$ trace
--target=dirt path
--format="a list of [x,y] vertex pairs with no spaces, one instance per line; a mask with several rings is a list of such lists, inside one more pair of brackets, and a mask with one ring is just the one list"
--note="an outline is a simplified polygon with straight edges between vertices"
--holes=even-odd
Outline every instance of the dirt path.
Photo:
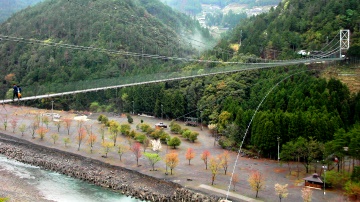
[[[115,165],[138,171],[138,172],[161,179],[168,180],[178,183],[187,188],[211,195],[216,195],[224,197],[224,193],[215,193],[214,190],[205,189],[202,185],[211,185],[211,172],[205,169],[205,164],[200,158],[201,153],[205,150],[209,150],[212,156],[218,155],[224,152],[219,146],[214,146],[214,139],[205,127],[202,131],[200,127],[187,127],[191,130],[199,132],[198,140],[194,143],[189,142],[181,137],[182,145],[177,149],[168,148],[165,144],[160,154],[161,158],[165,156],[167,152],[178,152],[180,161],[178,166],[174,170],[173,175],[165,175],[166,169],[164,161],[161,161],[156,164],[156,171],[152,171],[147,159],[142,156],[139,160],[140,166],[136,166],[136,161],[134,155],[131,151],[127,151],[122,157],[122,161],[120,161],[116,150],[109,151],[108,158],[103,158],[104,152],[101,146],[101,139],[99,131],[100,125],[96,119],[99,114],[95,114],[88,116],[88,120],[83,122],[83,125],[90,129],[98,137],[92,153],[91,154],[89,145],[84,140],[78,152],[77,131],[77,121],[73,120],[69,136],[66,129],[62,124],[59,132],[57,132],[57,128],[51,120],[48,126],[49,131],[42,141],[36,134],[33,140],[31,136],[32,131],[30,126],[34,122],[35,116],[49,111],[32,108],[18,106],[4,105],[0,110],[0,130],[5,133],[13,135],[38,144],[63,150],[106,162]],[[240,181],[236,187],[235,193],[248,197],[254,198],[255,192],[251,190],[247,181],[250,173],[255,170],[259,170],[266,177],[265,188],[259,192],[259,200],[268,201],[278,201],[278,197],[274,194],[274,184],[289,184],[289,195],[287,200],[295,202],[301,202],[301,190],[303,187],[303,180],[296,180],[296,176],[290,175],[285,165],[280,165],[275,161],[263,159],[252,159],[240,157],[236,166],[235,171],[240,177]],[[227,175],[224,175],[224,171],[220,170],[217,176],[213,187],[219,189],[227,191],[230,180],[230,176],[234,166],[236,152],[230,152],[231,156]],[[133,116],[134,122],[131,126],[136,131],[136,126],[142,120],[153,127],[161,120],[150,117],[140,116]],[[186,149],[192,147],[196,154],[190,165],[185,157]],[[314,190],[313,195],[313,202],[324,201],[322,190]],[[326,197],[335,201],[342,196],[335,191],[327,190]],[[73,113],[60,111],[53,111],[60,114],[62,118],[73,118],[78,115]],[[107,115],[109,119],[118,121],[120,124],[127,123],[126,117],[112,116]],[[125,137],[120,135],[117,140],[117,144],[122,144],[128,147],[128,141]],[[59,133],[59,138],[55,144],[51,138],[51,134]],[[62,139],[70,137],[71,141],[66,148]],[[27,126],[23,136],[19,129],[22,124]],[[7,131],[4,130],[4,119],[8,120]],[[14,134],[12,124],[14,119],[17,123]],[[105,140],[110,141],[108,131]],[[229,197],[235,201],[240,201],[242,200]],[[163,120],[166,125],[171,121]],[[186,127],[183,123],[179,123],[183,128]],[[166,132],[170,133],[170,129],[165,129]],[[152,151],[148,147],[146,151]]]

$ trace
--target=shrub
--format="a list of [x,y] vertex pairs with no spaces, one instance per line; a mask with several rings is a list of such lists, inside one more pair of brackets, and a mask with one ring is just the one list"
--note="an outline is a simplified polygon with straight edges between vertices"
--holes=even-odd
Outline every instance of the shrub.
[[168,145],[173,147],[175,150],[177,146],[180,146],[181,142],[181,141],[178,137],[174,137],[170,139],[168,143]]
[[145,134],[136,134],[135,136],[135,140],[141,143],[144,143],[144,140],[147,138]]
[[345,188],[345,194],[356,199],[360,197],[360,183],[352,182],[353,181],[348,181],[345,185],[344,190]]
[[185,130],[183,130],[182,133],[182,137],[188,139],[190,136],[191,135],[191,131],[187,129]]
[[93,102],[91,103],[89,109],[90,107],[90,111],[94,112],[98,112],[101,108],[99,103],[97,102]]
[[107,126],[109,126],[108,121],[109,123],[109,120],[106,116],[101,114],[101,116],[100,114],[97,120],[103,124]]
[[160,136],[160,140],[162,143],[166,143],[168,138],[169,139],[170,139],[170,135],[164,132],[163,133],[162,132]]
[[174,123],[170,125],[170,131],[175,134],[179,134],[181,131],[181,126],[178,124]]
[[129,115],[131,114],[127,114],[128,123],[131,124],[133,123],[133,118]]
[[140,128],[142,132],[147,132],[148,129],[151,128],[149,124],[143,123],[141,123],[139,127]]
[[190,136],[188,138],[191,142],[195,142],[195,139],[196,141],[199,134],[198,132],[193,132],[195,131],[191,132]]
[[218,140],[220,141],[218,141],[220,146],[224,149],[232,146],[232,141],[231,141],[227,138],[223,136]]
[[137,134],[134,130],[131,130],[131,133],[130,131],[128,136],[132,138],[135,138]]
[[121,134],[124,135],[129,135],[131,128],[132,127],[128,124],[122,124],[120,127]]

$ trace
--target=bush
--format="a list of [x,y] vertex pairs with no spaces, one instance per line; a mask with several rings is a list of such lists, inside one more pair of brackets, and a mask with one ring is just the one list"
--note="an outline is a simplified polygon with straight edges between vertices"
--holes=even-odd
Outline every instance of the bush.
[[180,146],[181,142],[181,141],[178,137],[174,137],[170,139],[168,143],[168,146],[172,146],[175,150],[177,146]]
[[170,139],[170,135],[165,132],[163,132],[163,134],[162,132],[160,136],[160,140],[162,143],[166,143],[168,138],[169,139]]
[[136,134],[135,139],[137,141],[141,143],[144,143],[144,140],[148,139],[147,138],[145,134]]
[[195,142],[195,139],[196,141],[199,134],[198,132],[193,132],[195,131],[191,132],[190,136],[188,138],[191,142]]
[[128,123],[131,124],[133,123],[133,119],[130,114],[127,114]]
[[93,102],[91,103],[89,109],[90,107],[90,111],[94,112],[98,112],[101,108],[99,103],[97,102]]
[[128,135],[130,133],[131,127],[129,124],[122,124],[120,127],[120,131],[122,135]]
[[232,146],[232,142],[227,138],[223,136],[221,138],[220,136],[219,142],[218,140],[220,146],[224,149],[228,148]]
[[181,131],[181,126],[179,124],[173,123],[174,124],[170,124],[170,131],[175,134],[179,134]]
[[344,190],[345,188],[345,194],[352,198],[356,199],[360,198],[360,183],[352,182],[353,181],[348,181],[345,185]]
[[101,114],[101,116],[100,114],[97,120],[103,124],[107,126],[108,126],[109,119],[104,115]]
[[191,133],[191,131],[187,129],[186,129],[182,131],[182,137],[188,139],[190,137]]
[[140,128],[142,132],[147,132],[148,129],[151,128],[149,124],[143,123],[141,124],[140,124],[139,128]]
[[129,137],[134,138],[136,138],[137,133],[133,130],[132,129],[130,133],[129,131]]
[[327,186],[332,187],[340,187],[344,185],[349,179],[349,175],[346,171],[345,173],[334,171],[336,170],[326,171],[326,182]]
[[166,133],[162,130],[164,129],[155,129],[155,130],[151,132],[150,137],[154,138],[152,139],[157,139],[162,138],[160,137],[164,134],[162,133]]

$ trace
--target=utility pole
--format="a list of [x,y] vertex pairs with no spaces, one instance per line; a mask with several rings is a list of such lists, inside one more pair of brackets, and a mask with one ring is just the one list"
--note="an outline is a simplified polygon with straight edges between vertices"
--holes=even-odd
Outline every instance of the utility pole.
[[52,105],[52,120],[54,120],[53,106],[54,102],[55,101],[51,101]]
[[163,119],[163,104],[161,104],[161,119]]
[[279,145],[280,137],[278,135],[277,139],[278,143],[278,163],[280,159],[279,154]]
[[134,114],[134,101],[132,101],[132,105],[133,111],[132,109],[132,114]]
[[202,112],[204,111],[200,111],[200,115],[201,123],[200,121],[201,126],[201,130],[203,130],[202,116]]
[[323,191],[324,197],[326,195],[326,191],[325,190],[326,190],[325,185],[326,187],[326,172],[327,166],[326,165],[322,166],[322,167],[324,171],[324,192]]

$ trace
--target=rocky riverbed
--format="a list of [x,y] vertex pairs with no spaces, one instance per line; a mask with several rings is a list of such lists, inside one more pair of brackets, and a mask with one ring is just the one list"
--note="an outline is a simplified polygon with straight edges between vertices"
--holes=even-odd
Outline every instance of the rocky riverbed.
[[178,184],[149,176],[124,168],[118,166],[114,166],[107,163],[71,153],[34,144],[33,143],[10,136],[4,134],[0,134],[0,153],[12,159],[28,164],[33,165],[86,181],[90,183],[117,191],[125,195],[148,201],[157,201],[161,202],[170,201],[218,201],[219,199],[214,196],[206,196],[200,193],[196,193],[191,190],[186,189]]

